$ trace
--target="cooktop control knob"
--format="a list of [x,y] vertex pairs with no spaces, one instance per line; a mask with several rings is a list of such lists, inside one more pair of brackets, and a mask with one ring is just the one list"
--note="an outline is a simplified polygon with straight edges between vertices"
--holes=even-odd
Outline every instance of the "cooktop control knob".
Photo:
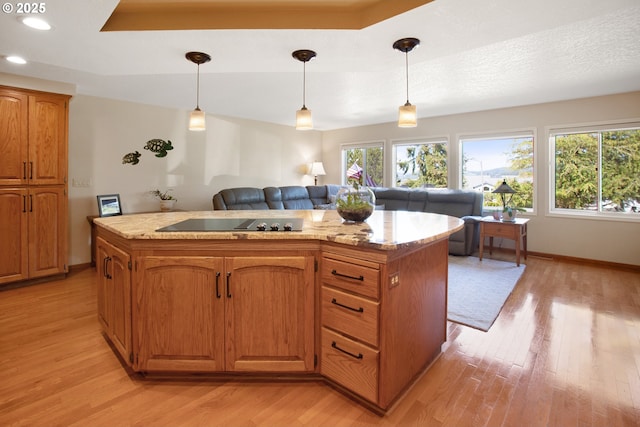
[[280,227],[280,224],[278,223],[273,223],[271,226],[271,231],[278,231]]
[[260,231],[266,231],[267,224],[263,222],[257,225],[257,230]]
[[284,226],[284,231],[292,231],[293,225],[292,223],[286,223]]

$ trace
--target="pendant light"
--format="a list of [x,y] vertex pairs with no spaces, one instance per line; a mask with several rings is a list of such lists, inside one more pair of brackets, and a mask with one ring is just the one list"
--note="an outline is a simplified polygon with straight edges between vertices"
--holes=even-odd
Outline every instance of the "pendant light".
[[398,40],[393,44],[393,48],[405,53],[406,84],[407,100],[405,104],[399,107],[398,126],[401,127],[417,127],[417,115],[416,106],[411,104],[409,101],[409,88],[408,65],[408,52],[409,52],[420,44],[420,40],[416,38],[405,38]]
[[316,52],[309,50],[297,50],[292,53],[292,56],[302,62],[303,62],[303,105],[301,109],[296,112],[296,130],[308,130],[313,129],[313,125],[311,111],[307,109],[305,104],[306,98],[306,63],[315,57],[316,57]]
[[206,130],[205,117],[205,113],[199,109],[199,66],[204,63],[208,62],[212,59],[209,54],[198,52],[188,52],[185,56],[190,61],[197,64],[197,95],[196,108],[190,113],[189,128],[190,131],[202,131]]

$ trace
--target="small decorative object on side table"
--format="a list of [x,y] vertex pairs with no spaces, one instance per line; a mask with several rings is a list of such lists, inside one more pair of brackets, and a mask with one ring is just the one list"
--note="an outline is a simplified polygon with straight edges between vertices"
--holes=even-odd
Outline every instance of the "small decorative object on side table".
[[489,250],[490,256],[493,248],[493,237],[501,237],[515,240],[516,262],[517,266],[520,266],[520,243],[522,238],[522,247],[525,261],[527,257],[527,228],[528,218],[516,218],[511,221],[502,221],[496,220],[491,217],[485,217],[480,222],[480,234],[479,259],[482,260],[483,256],[484,238],[488,236],[490,241]]

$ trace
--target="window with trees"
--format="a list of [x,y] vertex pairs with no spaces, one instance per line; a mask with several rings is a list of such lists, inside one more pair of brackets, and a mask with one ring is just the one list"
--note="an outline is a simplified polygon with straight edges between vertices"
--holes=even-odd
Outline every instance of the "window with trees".
[[394,184],[398,187],[415,187],[448,188],[447,141],[442,139],[429,141],[419,141],[396,143],[393,144],[393,149],[395,169]]
[[383,142],[377,142],[373,143],[344,146],[342,152],[343,161],[342,170],[342,184],[347,184],[347,170],[355,164],[363,170],[363,182],[367,185],[373,187],[382,186],[384,181],[383,168],[384,162],[383,153],[384,155]]
[[590,129],[554,130],[550,132],[551,151],[553,155],[552,180],[552,209],[554,213],[575,213],[592,215],[625,216],[640,219],[640,123],[626,126],[598,126]]
[[533,197],[534,167],[534,136],[533,131],[524,131],[522,132],[515,132],[508,135],[497,135],[477,137],[464,137],[460,139],[461,147],[461,188],[483,192],[484,202],[484,207],[494,210],[498,207],[502,207],[502,201],[499,195],[491,192],[504,181],[517,192],[510,198],[510,207],[530,211],[534,208]]

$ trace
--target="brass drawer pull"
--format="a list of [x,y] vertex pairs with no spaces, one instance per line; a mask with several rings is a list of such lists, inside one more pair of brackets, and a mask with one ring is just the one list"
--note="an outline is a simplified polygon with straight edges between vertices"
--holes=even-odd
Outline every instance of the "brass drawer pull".
[[337,302],[337,301],[334,297],[331,302],[333,304],[346,309],[356,312],[362,313],[364,312],[364,308],[362,307],[357,308],[357,309]]
[[331,346],[335,349],[352,357],[358,359],[363,359],[363,355],[360,353],[356,355],[350,352],[345,350],[338,347],[336,342],[334,341],[333,341]]
[[360,281],[364,281],[364,276],[361,275],[357,277],[356,276],[352,276],[339,273],[334,269],[335,270],[332,270],[331,274],[336,276]]

